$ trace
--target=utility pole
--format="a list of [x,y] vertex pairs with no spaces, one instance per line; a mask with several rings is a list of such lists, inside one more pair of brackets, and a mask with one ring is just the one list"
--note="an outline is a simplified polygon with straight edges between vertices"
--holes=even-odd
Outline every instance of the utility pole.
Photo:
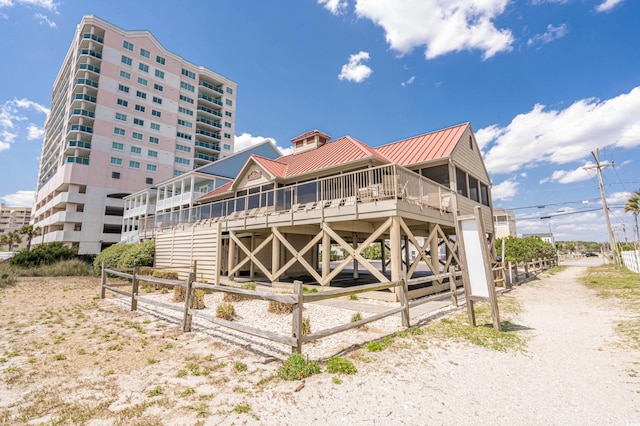
[[609,238],[611,254],[615,264],[618,265],[619,261],[618,260],[616,244],[615,239],[611,225],[604,187],[601,172],[603,168],[613,166],[614,162],[608,163],[601,163],[599,159],[599,150],[594,151],[591,152],[595,160],[596,164],[595,166],[584,167],[585,170],[596,169],[598,175],[599,185],[602,201],[604,214],[607,226]]

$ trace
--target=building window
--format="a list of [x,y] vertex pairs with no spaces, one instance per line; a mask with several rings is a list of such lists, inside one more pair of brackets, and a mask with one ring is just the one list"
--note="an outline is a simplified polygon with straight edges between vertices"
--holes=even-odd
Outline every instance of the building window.
[[163,100],[161,98],[157,97],[154,96],[152,100],[153,100],[153,102],[161,105]]
[[132,133],[132,138],[139,140],[143,140],[143,135],[139,133],[135,132]]
[[160,131],[160,124],[155,123],[151,123],[150,126],[152,130]]
[[117,104],[124,107],[128,107],[128,101],[118,98],[117,100]]
[[224,133],[224,138],[230,139],[231,137],[232,136],[228,133]]
[[121,75],[119,76],[128,80],[130,80],[131,76],[131,74],[122,70],[120,70],[119,74]]
[[193,117],[194,113],[193,111],[179,106],[178,110],[179,112]]
[[[147,165],[147,170],[150,171],[155,172],[156,170],[156,166],[154,165]],[[152,185],[153,183],[153,178],[147,177],[145,181],[146,184],[148,185]]]
[[231,128],[232,127],[231,123],[227,122],[224,122],[224,126],[227,128]]
[[140,77],[138,77],[137,80],[138,84],[145,86],[149,85],[147,80]]
[[112,148],[116,150],[123,151],[123,147],[124,147],[123,143],[119,143],[114,141],[112,141]]
[[479,202],[480,202],[479,193],[479,183],[477,179],[471,176],[468,176],[469,186],[469,198],[474,201]]
[[131,153],[137,154],[141,154],[141,148],[137,146],[131,146]]
[[182,68],[182,75],[187,76],[187,77],[195,80],[195,74],[192,72],[186,69]]
[[225,116],[230,117],[232,117],[232,113],[228,111],[225,111]]
[[122,164],[122,159],[117,157],[111,157],[110,160],[110,164],[112,165],[121,166]]
[[156,62],[162,65],[165,65],[165,58],[160,56],[156,56]]
[[179,95],[179,99],[188,103],[193,104],[194,104],[194,99],[188,97],[181,94]]
[[163,86],[156,83],[154,83],[154,86],[153,86],[155,90],[162,92],[163,90]]
[[141,162],[137,161],[130,160],[129,163],[129,167],[135,169],[140,169],[140,163]]
[[124,55],[122,55],[121,60],[121,62],[127,65],[131,66],[132,64],[132,59]]
[[229,94],[233,94],[233,89],[229,87],[226,87],[226,93]]
[[225,104],[228,106],[232,106],[233,104],[232,100],[228,99],[225,99]]
[[140,51],[140,55],[147,58],[150,58],[150,52],[148,50],[141,48]]
[[456,183],[457,193],[465,197],[469,196],[468,195],[467,187],[466,174],[465,172],[457,168],[456,169]]
[[192,138],[192,136],[188,134],[181,132],[177,131],[179,132],[176,132],[177,137],[183,138],[184,139],[191,140]]
[[192,85],[186,82],[181,81],[180,83],[180,87],[191,92],[195,92],[195,86]]
[[113,171],[111,175],[112,178],[115,179],[120,179],[120,172],[117,172]]
[[181,119],[178,119],[178,125],[181,125],[190,128],[192,128],[192,123]]
[[141,91],[136,91],[136,96],[142,98],[142,99],[146,99],[147,94]]
[[223,144],[224,151],[225,150],[231,150],[231,146],[228,144]]
[[179,176],[185,173],[184,171],[176,170],[174,170],[173,176],[176,177],[174,176]]
[[182,145],[180,144],[176,144],[176,150],[177,150],[185,152],[191,152],[191,147]]
[[155,75],[157,78],[164,79],[164,72],[160,70],[156,69],[155,71]]
[[138,118],[134,118],[133,123],[133,124],[141,126],[144,126],[144,120]]
[[126,134],[126,133],[125,129],[120,128],[116,127],[114,127],[114,134],[116,135],[125,136]]
[[159,138],[151,136],[149,136],[149,143],[158,144],[159,144]]
[[148,156],[151,157],[157,158],[158,156],[158,152],[154,150],[148,150]]
[[125,40],[123,42],[123,47],[128,50],[133,51],[134,49],[134,44],[131,43]]
[[126,121],[127,118],[125,114],[120,113],[116,112],[115,115],[115,119],[117,120]]
[[139,63],[139,70],[144,71],[142,72],[148,73],[149,69],[149,65],[147,65],[143,63]]
[[153,117],[154,116],[160,118],[161,116],[161,112],[157,110],[152,109],[151,113]]
[[175,157],[175,161],[176,163],[181,164],[190,165],[190,161],[191,160],[180,157]]
[[118,90],[123,92],[125,93],[129,93],[130,88],[124,85],[120,84],[118,86]]

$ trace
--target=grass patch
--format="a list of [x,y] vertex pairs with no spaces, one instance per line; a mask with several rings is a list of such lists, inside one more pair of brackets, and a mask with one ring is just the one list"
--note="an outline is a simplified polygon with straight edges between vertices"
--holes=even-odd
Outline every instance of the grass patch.
[[357,369],[351,361],[345,358],[339,356],[330,359],[327,363],[326,372],[333,374],[353,374],[357,373]]
[[150,397],[153,397],[161,395],[163,392],[162,388],[159,386],[155,386],[155,387],[151,389],[148,393],[149,398]]
[[235,406],[232,410],[235,413],[239,414],[248,413],[250,410],[251,412],[251,406],[247,403],[243,403]]
[[634,349],[640,349],[640,310],[640,275],[634,273],[623,267],[616,267],[613,265],[602,265],[602,266],[590,268],[585,276],[582,277],[582,281],[585,286],[596,291],[598,296],[603,298],[616,300],[620,302],[624,309],[633,313],[634,315],[631,319],[624,321],[618,323],[616,327],[617,332],[628,346]]
[[247,371],[248,367],[245,363],[238,361],[239,362],[235,362],[234,366],[235,370],[239,372],[243,372]]
[[547,271],[546,272],[551,275],[554,275],[558,273],[562,272],[568,268],[565,266],[556,266],[554,267],[553,267]]
[[[223,298],[223,302],[239,302],[245,300],[249,300],[251,299],[239,294],[228,293],[224,293]],[[246,290],[255,291],[256,289],[256,282],[248,282],[236,287],[242,289]]]
[[233,321],[236,315],[234,305],[228,302],[221,302],[216,308],[216,317],[229,321]]
[[293,311],[293,304],[284,303],[284,302],[269,301],[268,306],[268,312],[274,313],[277,314],[291,314]]
[[502,332],[496,331],[493,327],[490,307],[488,303],[475,303],[476,328],[469,325],[466,309],[426,326],[425,331],[431,336],[438,338],[445,338],[457,341],[467,342],[501,352],[523,351],[527,340],[518,334],[519,326],[505,319],[520,312],[520,306],[515,298],[503,295],[497,298],[501,317]]

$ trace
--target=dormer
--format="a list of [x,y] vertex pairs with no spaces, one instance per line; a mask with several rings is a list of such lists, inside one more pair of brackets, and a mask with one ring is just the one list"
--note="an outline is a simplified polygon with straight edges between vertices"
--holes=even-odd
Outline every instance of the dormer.
[[291,140],[294,148],[294,154],[318,148],[322,146],[328,142],[332,137],[316,129],[305,133],[296,137]]

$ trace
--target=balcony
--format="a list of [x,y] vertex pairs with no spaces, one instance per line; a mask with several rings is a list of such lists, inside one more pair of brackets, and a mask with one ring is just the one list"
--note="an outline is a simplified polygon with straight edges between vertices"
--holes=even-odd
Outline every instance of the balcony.
[[91,118],[95,118],[95,113],[91,111],[82,109],[73,109],[69,115],[69,117],[76,116],[83,116]]
[[218,133],[214,133],[199,129],[196,129],[195,133],[203,136],[211,138],[217,140],[221,140],[221,138],[219,134]]
[[85,32],[82,36],[83,39],[87,39],[95,41],[99,43],[103,44],[104,42],[103,38],[98,36],[94,34],[86,33]]
[[69,141],[68,142],[68,147],[73,148],[87,149],[91,149],[91,142],[84,141],[80,140],[71,140]]
[[73,163],[85,165],[89,165],[89,158],[87,157],[81,157],[67,156],[66,158],[66,162],[69,163]]
[[78,70],[85,70],[93,72],[97,74],[101,73],[100,72],[100,68],[97,66],[92,65],[87,63],[83,63],[78,65]]
[[99,82],[88,79],[77,79],[76,82],[77,85],[85,85],[90,86],[94,88],[98,88],[98,83]]
[[196,139],[195,143],[193,144],[196,146],[215,151],[220,151],[220,149],[219,144],[212,144]]
[[102,58],[102,53],[91,49],[80,49],[79,54],[78,56],[83,55],[87,55],[100,59]]
[[199,159],[204,160],[208,162],[212,162],[217,160],[219,158],[216,156],[212,156],[200,153],[196,153],[194,156],[194,159]]
[[219,128],[221,129],[222,127],[219,121],[215,121],[209,120],[205,118],[201,117],[197,117],[196,120],[196,121],[200,123],[204,123],[213,127]]
[[82,94],[78,94],[74,95],[74,101],[78,100],[92,102],[92,103],[96,103],[97,99],[95,96],[93,96],[86,94],[80,93]]
[[218,87],[204,81],[201,81],[199,84],[200,87],[204,87],[211,90],[216,92],[220,94],[223,94],[223,92],[222,88]]
[[93,128],[88,126],[78,124],[74,124],[70,126],[69,127],[69,131],[79,131],[89,133],[93,133]]
[[211,109],[201,105],[198,105],[197,108],[198,111],[202,111],[209,114],[213,115],[217,117],[222,117],[222,113],[220,111]]
[[198,99],[204,100],[219,106],[223,106],[222,102],[218,99],[206,95],[200,94],[198,94]]

